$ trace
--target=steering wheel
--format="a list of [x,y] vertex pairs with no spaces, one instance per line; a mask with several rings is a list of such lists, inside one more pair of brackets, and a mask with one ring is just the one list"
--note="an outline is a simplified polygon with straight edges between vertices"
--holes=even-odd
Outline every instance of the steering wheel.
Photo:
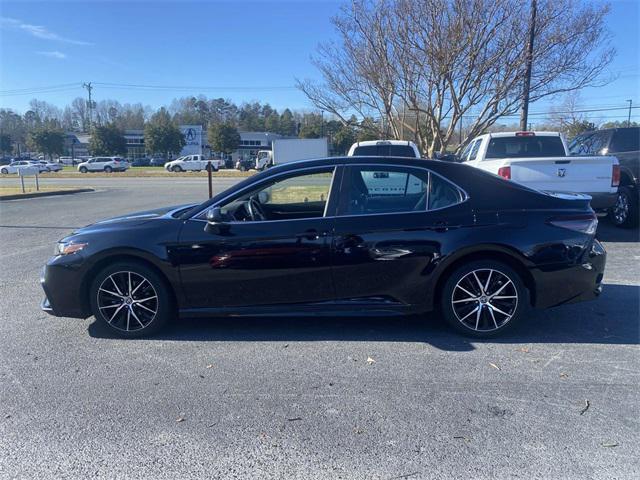
[[249,198],[246,205],[248,213],[252,221],[263,221],[267,219],[262,208],[256,197]]

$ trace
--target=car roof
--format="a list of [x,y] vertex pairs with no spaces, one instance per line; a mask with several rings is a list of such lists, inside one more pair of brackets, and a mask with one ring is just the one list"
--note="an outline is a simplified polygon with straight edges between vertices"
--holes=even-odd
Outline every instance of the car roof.
[[372,165],[393,165],[426,168],[438,167],[443,164],[450,164],[453,162],[444,162],[440,160],[435,160],[410,157],[388,156],[342,156],[338,157],[329,157],[314,159],[308,159],[289,162],[272,167],[267,171],[278,171],[295,170],[301,168],[307,168],[338,165],[353,165],[366,163]]
[[[515,137],[517,133],[523,133],[519,131],[511,131],[509,132],[497,132],[480,135],[477,137],[486,137],[488,136],[492,138],[511,137]],[[527,133],[533,133],[532,137],[533,136],[557,137],[560,136],[560,132],[544,131],[527,131]]]
[[354,144],[356,146],[365,146],[390,145],[401,145],[405,146],[407,145],[411,146],[416,145],[412,142],[407,140],[394,140],[378,139],[380,140],[361,141]]

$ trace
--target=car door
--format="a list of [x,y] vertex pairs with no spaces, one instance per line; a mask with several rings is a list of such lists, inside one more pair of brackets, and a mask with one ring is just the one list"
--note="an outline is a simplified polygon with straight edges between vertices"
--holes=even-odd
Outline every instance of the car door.
[[[218,203],[225,217],[225,231],[218,233],[205,232],[206,212],[202,212],[184,223],[177,246],[171,248],[170,256],[175,264],[179,265],[184,295],[190,308],[198,309],[307,303],[327,301],[335,298],[331,272],[331,251],[333,216],[328,214],[335,208],[335,203],[330,193],[335,182],[339,181],[340,171],[338,167],[308,169],[298,172],[272,176],[242,190],[233,196]],[[254,220],[243,218],[246,201],[250,198],[260,202],[266,220]]]
[[464,234],[464,227],[473,223],[465,192],[446,179],[424,168],[388,165],[351,165],[344,171],[336,220],[334,226],[333,274],[337,300],[367,304],[383,302],[409,306],[423,303],[432,292],[427,292],[428,278],[436,260],[445,254],[454,237]]

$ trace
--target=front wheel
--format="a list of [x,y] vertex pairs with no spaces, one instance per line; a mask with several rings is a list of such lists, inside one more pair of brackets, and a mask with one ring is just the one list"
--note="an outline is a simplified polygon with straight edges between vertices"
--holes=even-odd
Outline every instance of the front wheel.
[[114,333],[120,336],[130,338],[148,336],[157,332],[168,323],[174,314],[172,298],[169,288],[164,280],[152,269],[136,262],[118,262],[100,271],[93,281],[90,288],[90,299],[92,311],[95,317]]
[[639,221],[638,194],[636,190],[631,188],[628,186],[620,186],[618,190],[618,194],[615,205],[610,209],[609,216],[613,223],[617,226],[623,228],[632,228],[637,226]]
[[528,291],[519,275],[507,265],[499,261],[487,260],[471,262],[457,269],[448,278],[444,286],[440,301],[441,308],[447,322],[457,330],[469,336],[483,338],[495,336],[510,328],[519,321],[528,307],[529,299]]
[[79,171],[84,174],[85,173],[89,172],[87,171],[89,170],[85,167],[80,167]]
[[172,171],[176,173],[182,172],[184,170],[181,167],[176,165],[171,168]]
[[9,169],[3,168],[0,171],[0,173],[4,174],[8,174],[9,173],[8,170]]

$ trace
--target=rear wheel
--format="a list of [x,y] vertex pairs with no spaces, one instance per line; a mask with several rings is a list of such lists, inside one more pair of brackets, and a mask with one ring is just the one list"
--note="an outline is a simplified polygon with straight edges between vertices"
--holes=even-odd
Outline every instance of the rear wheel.
[[111,166],[105,166],[104,168],[104,172],[107,173],[112,173],[113,170]]
[[637,226],[639,221],[638,194],[636,190],[631,188],[628,186],[620,186],[618,190],[618,194],[615,205],[610,209],[609,216],[612,222],[617,226],[623,228],[632,228]]
[[80,167],[79,171],[82,173],[87,173],[88,171],[88,169],[87,168],[83,166],[84,167]]
[[447,322],[457,330],[467,335],[480,338],[492,337],[510,328],[519,321],[528,307],[529,297],[528,292],[520,276],[506,264],[498,261],[487,260],[472,262],[457,269],[449,277],[444,286],[441,298],[441,308]]
[[164,280],[153,270],[145,265],[134,262],[117,262],[99,272],[94,279],[90,288],[90,297],[92,311],[96,319],[100,320],[110,330],[119,336],[131,338],[152,335],[158,331],[171,319],[174,311],[169,288]]

